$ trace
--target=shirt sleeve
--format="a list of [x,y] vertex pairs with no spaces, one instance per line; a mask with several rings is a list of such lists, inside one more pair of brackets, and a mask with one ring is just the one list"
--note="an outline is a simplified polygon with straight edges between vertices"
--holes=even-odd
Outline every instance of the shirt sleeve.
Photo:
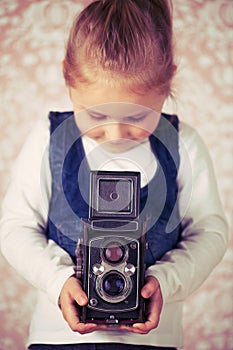
[[12,170],[12,177],[2,205],[2,216],[0,224],[0,238],[2,252],[10,264],[25,278],[34,286],[42,290],[47,293],[49,298],[53,303],[57,303],[61,289],[66,279],[70,276],[74,274],[73,263],[68,253],[51,240],[47,240],[46,233],[47,221],[49,206],[49,200],[51,193],[51,176],[49,164],[48,150],[49,134],[49,122],[46,120],[40,120],[36,124],[26,141],[16,161]]
[[228,227],[219,196],[213,166],[207,148],[196,131],[184,123],[180,123],[180,139],[179,143],[180,155],[180,165],[178,173],[178,200],[180,212],[182,231],[182,237],[176,248],[166,253],[161,259],[147,269],[146,276],[153,276],[157,278],[160,284],[164,302],[168,302],[182,301],[201,285],[222,258],[227,248],[228,236]]

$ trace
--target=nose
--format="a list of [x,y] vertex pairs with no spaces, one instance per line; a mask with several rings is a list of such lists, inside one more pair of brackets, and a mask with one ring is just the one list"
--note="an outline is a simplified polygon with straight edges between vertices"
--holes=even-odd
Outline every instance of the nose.
[[114,140],[125,138],[126,138],[127,134],[127,126],[121,123],[112,123],[105,126],[105,135],[106,137],[109,141]]

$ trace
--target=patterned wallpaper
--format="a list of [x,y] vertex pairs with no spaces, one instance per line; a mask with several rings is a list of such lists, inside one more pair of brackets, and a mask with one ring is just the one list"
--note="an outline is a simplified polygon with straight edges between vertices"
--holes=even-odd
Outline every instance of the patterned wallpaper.
[[[46,116],[50,109],[62,110],[69,109],[70,104],[61,73],[61,62],[63,58],[65,40],[74,14],[83,8],[85,1],[71,0],[0,0],[0,78],[1,82],[0,89],[0,177],[0,202],[6,189],[13,160],[17,154],[28,132],[38,118]],[[233,201],[232,190],[233,152],[232,132],[233,128],[232,106],[233,86],[232,52],[233,34],[233,0],[174,0],[174,20],[176,39],[178,73],[175,81],[176,99],[165,108],[177,112],[181,118],[197,128],[210,149],[219,183],[220,192],[231,229]],[[185,350],[233,350],[233,281],[232,277],[233,259],[233,241],[231,237],[228,250],[223,260],[199,290],[189,297],[185,304],[184,316]],[[30,317],[35,299],[35,290],[11,268],[0,254],[0,350],[25,350],[25,345]]]

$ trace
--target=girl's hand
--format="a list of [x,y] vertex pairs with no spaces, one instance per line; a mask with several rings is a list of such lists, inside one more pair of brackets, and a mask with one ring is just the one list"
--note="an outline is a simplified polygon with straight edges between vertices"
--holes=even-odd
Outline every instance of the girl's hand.
[[82,323],[80,322],[78,306],[83,306],[88,303],[88,299],[85,293],[82,288],[81,283],[76,277],[72,276],[68,278],[63,287],[60,294],[59,303],[64,319],[66,320],[72,330],[81,334],[85,334],[101,329],[106,329],[106,326],[89,323]]
[[163,302],[160,286],[158,280],[154,277],[151,276],[147,278],[146,283],[142,289],[141,294],[144,299],[149,299],[146,310],[146,315],[147,319],[145,323],[136,323],[130,326],[121,325],[119,328],[135,333],[142,334],[147,334],[153,329],[157,327],[159,323],[161,311],[162,310]]

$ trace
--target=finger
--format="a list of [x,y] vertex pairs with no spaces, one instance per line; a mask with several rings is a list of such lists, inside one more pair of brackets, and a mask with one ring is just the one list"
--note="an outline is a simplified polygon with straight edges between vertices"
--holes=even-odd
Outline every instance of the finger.
[[79,310],[78,305],[82,306],[82,304],[85,304],[85,297],[79,284],[77,283],[73,283],[71,288],[70,288],[69,292],[63,294],[60,299],[60,305],[64,319],[66,320],[72,329],[75,329],[78,323],[80,323],[79,314]]
[[138,334],[147,334],[147,332],[142,329],[136,327],[130,326],[126,326],[124,325],[123,327],[123,325],[119,327],[119,329],[133,333]]
[[72,330],[81,334],[93,332],[97,327],[97,325],[95,324],[85,324],[80,322],[79,311],[76,305],[74,304],[67,304],[65,310],[63,313],[63,315],[66,321],[69,325]]
[[79,311],[76,305],[69,305],[63,315],[66,321],[69,325],[71,329],[75,332],[79,332],[80,334],[84,334],[88,333],[101,329],[106,329],[107,326],[98,325],[93,323],[84,323],[80,322]]
[[155,293],[159,286],[158,282],[155,278],[151,277],[150,276],[147,280],[146,284],[143,287],[141,291],[141,296],[146,299],[148,299]]
[[144,323],[137,323],[133,324],[132,328],[134,329],[135,333],[143,334],[147,334],[148,333],[153,329],[157,327],[158,323],[153,321],[149,320]]
[[150,321],[146,321],[145,323],[136,323],[131,326],[123,325],[122,324],[119,328],[122,330],[125,330],[134,333],[141,334],[145,334],[149,333],[152,329],[156,328],[156,324],[155,323]]
[[[69,325],[73,331],[78,332],[81,334],[91,333],[92,332],[103,329],[107,329],[107,326],[105,325],[100,325],[93,323],[84,323],[80,322],[79,318],[78,317],[78,321],[73,320],[73,322],[73,323],[69,323]],[[72,320],[70,320],[71,322],[72,322]]]
[[86,295],[82,290],[79,294],[78,292],[74,297],[75,302],[76,301],[79,306],[83,306],[87,304],[88,303],[88,299]]
[[108,328],[108,326],[104,325],[100,325],[89,323],[79,323],[79,325],[77,327],[76,331],[80,333],[80,334],[84,334],[89,333],[100,330],[107,330]]
[[73,329],[73,331],[77,332],[81,334],[85,334],[90,333],[96,331],[100,329],[100,326],[96,325],[97,324],[92,324],[78,323]]
[[161,310],[162,308],[162,304],[159,300],[159,298],[152,297],[150,301],[147,306],[147,313],[146,317],[147,319],[145,323],[135,323],[131,326],[123,325],[121,327],[122,330],[125,330],[134,333],[141,334],[145,334],[149,333],[152,329],[157,328],[159,323]]
[[86,295],[86,294],[82,288],[81,283],[79,280],[75,279],[75,283],[72,283],[72,288],[70,290],[70,296],[76,301],[78,305],[83,306],[87,304],[88,303],[88,299]]
[[72,299],[64,299],[62,303],[61,308],[63,316],[66,321],[70,326],[72,329],[76,327],[76,325],[80,322],[79,315],[78,305],[76,305]]

